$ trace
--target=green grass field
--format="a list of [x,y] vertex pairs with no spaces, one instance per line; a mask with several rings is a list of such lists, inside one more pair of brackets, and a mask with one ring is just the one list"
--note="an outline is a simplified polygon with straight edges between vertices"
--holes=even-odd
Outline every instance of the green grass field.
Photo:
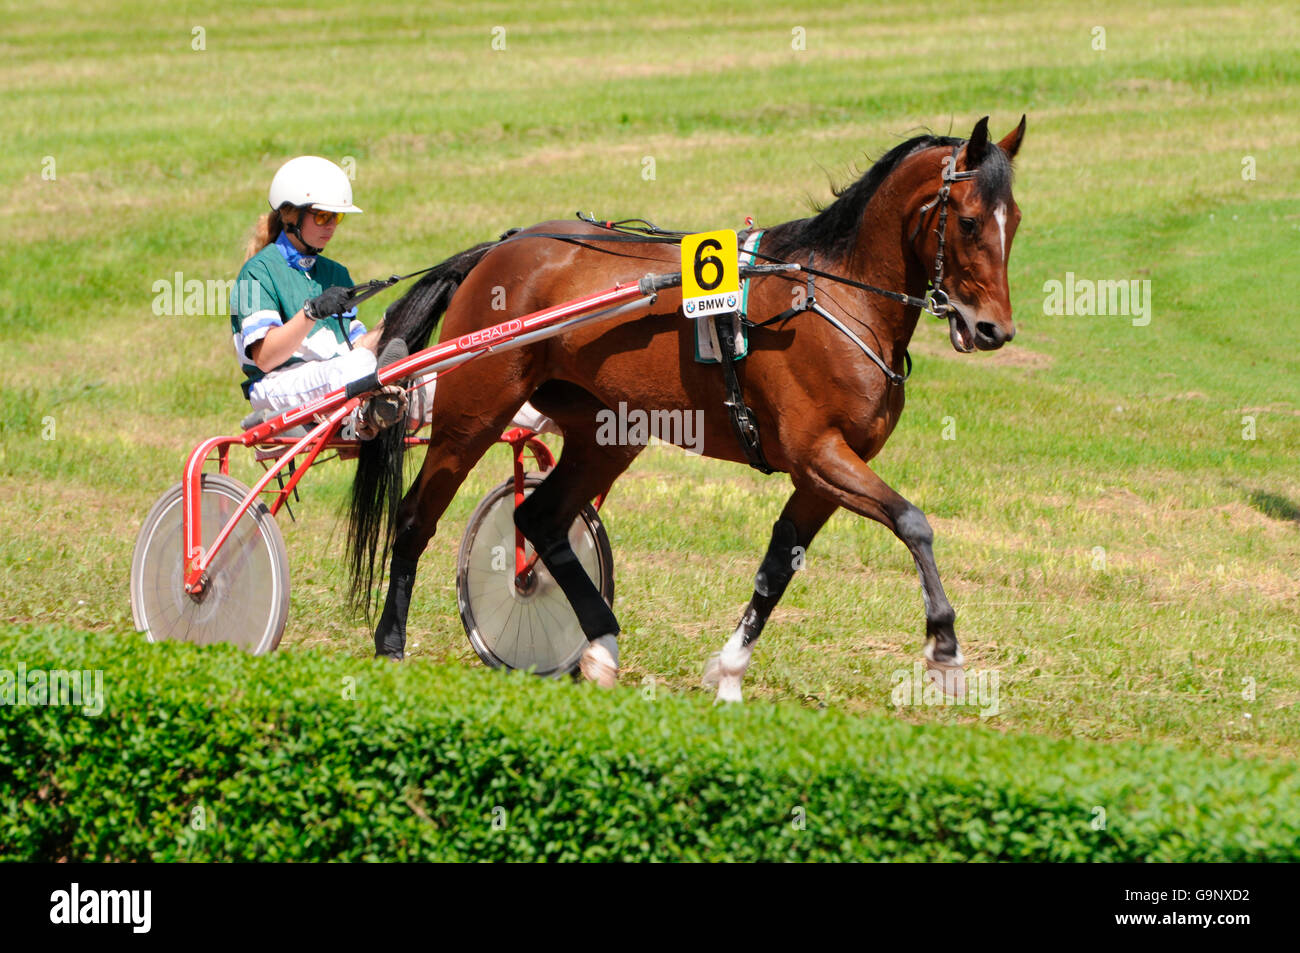
[[[963,136],[986,113],[998,139],[1028,113],[1015,190],[1023,215],[1009,270],[1019,335],[997,354],[958,356],[938,321],[918,328],[907,411],[875,469],[931,517],[938,561],[970,666],[999,673],[1000,713],[982,720],[974,708],[891,706],[892,674],[920,659],[924,622],[916,574],[906,549],[883,527],[840,512],[822,532],[764,635],[746,683],[750,703],[842,708],[862,716],[1051,736],[1156,741],[1195,751],[1293,759],[1300,748],[1300,365],[1296,345],[1300,63],[1295,5],[1077,4],[661,4],[557,3],[528,14],[511,5],[315,4],[319,14],[241,2],[211,8],[104,2],[5,6],[0,66],[0,307],[6,343],[0,394],[0,620],[133,634],[127,589],[131,550],[141,519],[201,437],[231,430],[245,413],[226,315],[156,315],[154,282],[233,278],[274,169],[301,152],[353,161],[358,205],[328,249],[360,280],[416,269],[508,228],[583,210],[691,229],[791,220],[919,126]],[[688,694],[741,612],[789,481],[655,447],[617,485],[603,512],[615,551],[625,684]],[[338,464],[312,471],[296,521],[281,520],[292,564],[292,609],[281,651],[367,657],[371,630],[344,612],[340,507],[352,469]],[[456,616],[453,567],[459,536],[478,497],[507,474],[505,454],[494,450],[469,479],[424,559],[412,617],[410,666],[477,664]],[[1151,317],[1044,315],[1045,282],[1077,278],[1150,281]],[[372,324],[397,292],[362,306]],[[257,469],[240,459],[234,473],[247,482]]]

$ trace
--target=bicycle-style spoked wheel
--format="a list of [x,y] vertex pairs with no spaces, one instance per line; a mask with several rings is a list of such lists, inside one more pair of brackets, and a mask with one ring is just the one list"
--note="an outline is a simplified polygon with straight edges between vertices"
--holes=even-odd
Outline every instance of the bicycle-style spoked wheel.
[[[289,603],[289,571],[285,544],[274,518],[259,500],[245,511],[210,566],[206,590],[197,599],[185,592],[182,553],[182,487],[178,482],[157,501],[146,518],[137,539],[131,569],[131,601],[136,628],[147,633],[150,641],[177,640],[200,644],[231,643],[257,655],[272,651],[278,644],[287,619]],[[237,481],[219,474],[202,474],[202,540],[214,540],[249,491]]]
[[[462,540],[458,557],[457,591],[461,617],[470,642],[481,659],[490,666],[533,670],[541,676],[573,671],[588,641],[564,593],[541,562],[536,562],[531,577],[523,587],[515,583],[514,481],[507,480],[492,489],[473,512]],[[613,561],[610,545],[599,516],[591,506],[586,506],[570,527],[569,540],[579,561],[610,606],[614,596]],[[531,473],[525,479],[525,494],[531,493],[544,477]]]

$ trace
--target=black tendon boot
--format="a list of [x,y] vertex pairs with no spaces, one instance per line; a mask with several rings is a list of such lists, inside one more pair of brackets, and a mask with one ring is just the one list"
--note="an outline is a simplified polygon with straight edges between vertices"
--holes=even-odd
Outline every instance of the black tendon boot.
[[375,633],[376,657],[385,657],[395,661],[403,660],[406,637],[406,623],[417,565],[416,561],[410,560],[394,555],[391,560],[389,585],[384,608]]

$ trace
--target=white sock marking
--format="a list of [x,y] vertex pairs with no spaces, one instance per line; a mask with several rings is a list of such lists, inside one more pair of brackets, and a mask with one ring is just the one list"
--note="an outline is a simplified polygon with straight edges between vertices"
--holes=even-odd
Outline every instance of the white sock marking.
[[717,659],[718,669],[717,702],[741,702],[743,697],[741,689],[744,675],[752,657],[753,646],[743,646],[744,631],[738,628],[729,639]]

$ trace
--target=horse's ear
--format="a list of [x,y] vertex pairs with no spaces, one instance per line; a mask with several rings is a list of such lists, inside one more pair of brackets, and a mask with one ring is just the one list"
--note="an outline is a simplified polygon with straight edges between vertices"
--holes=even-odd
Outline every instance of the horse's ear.
[[965,164],[968,170],[978,167],[986,155],[988,144],[988,123],[989,117],[985,116],[978,121],[966,145]]
[[1026,128],[1026,117],[1023,115],[1017,128],[1007,135],[999,144],[1000,148],[1007,154],[1009,158],[1014,159],[1023,140]]

